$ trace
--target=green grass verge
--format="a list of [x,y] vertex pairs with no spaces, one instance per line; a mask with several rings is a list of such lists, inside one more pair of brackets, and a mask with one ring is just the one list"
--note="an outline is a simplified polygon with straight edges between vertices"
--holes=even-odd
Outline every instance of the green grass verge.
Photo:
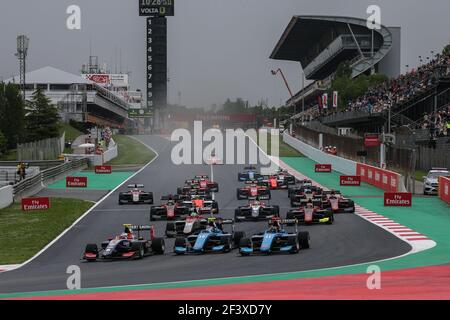
[[118,145],[118,157],[112,160],[107,164],[112,165],[143,165],[149,162],[157,155],[141,143],[134,139],[128,136],[118,135],[113,137],[113,138]]
[[0,210],[0,265],[9,264],[19,264],[29,259],[38,252],[67,228],[94,204],[88,201],[69,199],[53,198],[50,200],[51,209],[44,211],[38,211],[22,212],[20,203],[11,205],[7,208]]
[[60,134],[62,135],[63,132],[65,132],[65,140],[68,141],[68,140],[73,141],[79,136],[83,135],[83,133],[75,128],[68,124],[62,124],[60,128]]
[[[287,144],[282,140],[282,136],[280,134],[279,139],[279,157],[303,157],[305,156],[298,151]],[[267,136],[267,148],[262,148],[268,155],[272,155],[271,152],[271,141],[269,133]],[[259,135],[258,137],[258,145],[259,143]]]
[[17,159],[17,150],[15,149],[11,150],[9,150],[4,154],[0,155],[0,161],[16,161]]
[[415,172],[415,179],[416,181],[420,181],[422,182],[424,181],[423,176],[427,176],[428,173],[422,170],[418,170],[416,171]]

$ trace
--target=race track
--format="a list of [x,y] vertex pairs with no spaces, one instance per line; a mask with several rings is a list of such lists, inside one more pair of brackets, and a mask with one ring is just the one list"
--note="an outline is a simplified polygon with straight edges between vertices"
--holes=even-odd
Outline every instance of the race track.
[[[406,253],[411,249],[408,244],[380,228],[353,214],[336,215],[334,225],[312,226],[307,228],[311,235],[311,248],[294,255],[284,255],[241,257],[236,253],[182,256],[175,256],[172,252],[174,240],[166,239],[166,254],[162,256],[151,256],[142,260],[86,263],[80,261],[86,243],[100,242],[120,232],[124,223],[139,224],[149,224],[149,206],[144,205],[118,206],[118,193],[127,188],[125,183],[40,256],[20,269],[0,274],[0,293],[6,293],[66,289],[67,274],[66,270],[69,265],[80,265],[82,275],[81,284],[83,288],[166,282],[298,271],[342,266],[367,262],[394,257]],[[162,195],[176,192],[176,187],[181,186],[185,180],[197,174],[210,174],[210,167],[206,165],[188,165],[176,166],[170,161],[171,143],[162,137],[154,136],[138,136],[139,139],[159,152],[159,157],[139,174],[129,180],[129,183],[142,183],[154,193],[156,205]],[[219,203],[221,217],[232,218],[236,207],[247,202],[236,200],[236,189],[240,184],[237,180],[237,173],[243,170],[244,165],[223,165],[214,167],[214,180],[220,183],[220,192],[215,196]],[[289,204],[286,191],[273,191],[271,203],[280,205],[282,217],[285,217]],[[235,229],[244,231],[249,235],[266,227],[266,222],[256,223],[249,222],[237,224]],[[165,222],[154,222],[158,235],[163,235],[165,228]]]

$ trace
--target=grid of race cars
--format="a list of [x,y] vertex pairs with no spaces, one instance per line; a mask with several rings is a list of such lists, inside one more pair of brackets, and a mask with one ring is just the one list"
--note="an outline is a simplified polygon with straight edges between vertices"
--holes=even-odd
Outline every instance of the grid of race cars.
[[[211,180],[208,175],[198,175],[185,181],[184,185],[176,189],[176,194],[163,196],[158,205],[154,205],[153,193],[145,190],[144,185],[134,184],[128,186],[128,191],[119,193],[119,205],[132,204],[150,204],[149,221],[166,220],[165,238],[175,238],[173,251],[176,255],[212,253],[216,252],[227,253],[236,248],[240,255],[263,254],[268,255],[277,253],[294,254],[310,247],[310,235],[305,226],[313,224],[333,224],[335,214],[355,212],[354,202],[335,190],[326,191],[315,185],[309,180],[299,180],[282,169],[271,175],[262,175],[253,167],[246,167],[244,172],[238,173],[238,179],[243,185],[236,190],[236,198],[248,202],[235,209],[234,219],[224,219],[220,217],[219,205],[214,196],[219,190],[219,183]],[[164,238],[155,236],[154,225],[140,225],[136,226],[125,224],[123,232],[115,237],[107,240],[99,244],[87,244],[82,259],[89,262],[107,259],[140,259],[147,255],[165,254],[166,250]],[[282,218],[279,205],[269,204],[272,190],[285,190],[292,208]],[[248,234],[238,230],[240,223],[251,223],[255,221],[267,221],[267,226],[264,231],[253,234]],[[298,231],[301,224],[303,231]]]

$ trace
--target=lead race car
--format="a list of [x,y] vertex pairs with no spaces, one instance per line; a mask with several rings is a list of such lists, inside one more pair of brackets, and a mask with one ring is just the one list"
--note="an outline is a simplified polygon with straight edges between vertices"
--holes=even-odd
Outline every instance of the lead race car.
[[251,200],[270,200],[271,198],[271,193],[270,189],[265,186],[261,186],[250,181],[247,181],[245,186],[237,189],[237,199],[240,200],[246,199]]
[[[249,238],[241,238],[239,246],[239,253],[243,256],[254,254],[290,253],[292,254],[297,253],[302,249],[310,249],[310,237],[309,232],[298,232],[297,220],[282,220],[279,218],[274,218],[269,221],[269,227],[266,231],[258,233]],[[285,225],[291,225],[295,224],[295,232],[287,232],[282,226]]]
[[272,206],[260,201],[250,201],[248,205],[238,207],[235,211],[235,222],[246,221],[250,221],[265,220],[270,219],[274,217],[279,217],[279,213],[280,209],[277,205]]
[[246,182],[249,181],[255,182],[253,181],[259,181],[263,180],[264,177],[258,171],[257,173],[256,167],[252,166],[249,166],[244,168],[245,171],[241,172],[238,173],[238,181]]
[[[174,253],[180,255],[191,253],[213,253],[218,252],[225,253],[229,252],[233,249],[238,247],[240,240],[245,236],[245,232],[239,232],[234,230],[234,220],[225,220],[214,218],[208,218],[208,227],[197,234],[194,234],[187,237],[179,237],[175,238]],[[230,233],[223,230],[224,225],[232,225],[232,230]]]
[[267,176],[263,176],[262,180],[258,182],[258,184],[266,186],[272,190],[283,189],[287,189],[291,186],[296,184],[296,178],[285,170],[281,169],[280,169],[275,173]]
[[153,204],[154,201],[152,192],[144,191],[144,185],[142,184],[131,184],[127,186],[129,190],[125,192],[120,192],[119,195],[119,205],[128,204]]
[[[100,248],[95,244],[87,244],[82,259],[89,262],[97,261],[99,259],[105,260],[126,259],[140,259],[146,256],[156,254],[164,254],[165,248],[165,243],[163,238],[158,238],[154,236],[154,226],[134,226],[130,224],[124,224],[124,232],[120,235],[106,241],[102,242]],[[141,231],[150,231],[150,235],[149,239],[145,239],[140,234]],[[137,235],[133,232],[137,231]]]

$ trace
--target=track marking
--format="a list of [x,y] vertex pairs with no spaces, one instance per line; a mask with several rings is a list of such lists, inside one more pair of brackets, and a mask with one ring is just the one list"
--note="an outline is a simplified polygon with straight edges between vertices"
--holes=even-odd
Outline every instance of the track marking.
[[[148,163],[139,170],[129,177],[103,197],[82,215],[70,226],[54,239],[49,243],[41,250],[28,260],[21,264],[15,265],[10,265],[6,271],[10,271],[18,269],[28,264],[34,260],[38,257],[48,249],[61,238],[76,225],[90,213],[94,211],[97,206],[98,206],[106,199],[118,189],[128,181],[134,177],[145,169],[151,164],[159,157],[159,153],[154,149],[133,136],[128,136],[131,138],[139,142],[150,150],[155,153],[155,157]],[[4,270],[5,266],[2,266]]]

